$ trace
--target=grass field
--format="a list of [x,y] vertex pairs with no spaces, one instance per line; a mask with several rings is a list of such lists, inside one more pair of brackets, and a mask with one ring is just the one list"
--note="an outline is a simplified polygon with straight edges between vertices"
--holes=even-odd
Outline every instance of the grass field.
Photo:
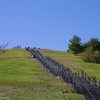
[[[11,100],[84,100],[84,96],[74,93],[62,93],[57,89],[62,90],[72,89],[71,85],[69,84],[61,83],[59,79],[56,77],[50,76],[36,60],[36,59],[31,58],[30,53],[26,51],[24,50],[26,49],[8,49],[10,50],[6,50],[6,52],[0,55],[0,99]],[[65,52],[54,51],[48,50],[41,50],[41,51],[44,55],[46,54],[65,64],[66,65],[68,65],[72,66],[70,63],[71,62],[73,61],[74,62],[72,58],[71,61],[66,57],[69,56],[74,57],[73,55]],[[69,61],[69,64],[67,62]],[[77,57],[76,59],[78,59]],[[76,68],[77,70],[77,67]]]

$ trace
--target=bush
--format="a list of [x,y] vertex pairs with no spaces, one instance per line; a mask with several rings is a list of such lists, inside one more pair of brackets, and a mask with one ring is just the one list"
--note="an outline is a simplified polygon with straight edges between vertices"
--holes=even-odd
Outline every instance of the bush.
[[95,64],[96,63],[100,63],[100,51],[96,53],[95,52],[94,59]]
[[97,52],[93,51],[92,47],[88,48],[87,48],[85,52],[82,53],[80,57],[83,61],[87,62],[100,63],[100,52]]
[[81,59],[86,62],[94,62],[94,56],[95,52],[91,49],[93,48],[87,48],[86,51],[81,54]]

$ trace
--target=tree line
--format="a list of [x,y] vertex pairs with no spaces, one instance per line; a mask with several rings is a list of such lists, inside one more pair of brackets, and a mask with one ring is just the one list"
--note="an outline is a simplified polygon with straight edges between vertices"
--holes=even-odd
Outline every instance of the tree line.
[[82,44],[81,39],[79,36],[74,35],[72,39],[68,41],[70,42],[68,45],[69,49],[66,51],[74,53],[77,57],[78,52],[79,53],[81,54],[81,59],[85,60],[83,61],[96,62],[100,62],[99,58],[100,60],[100,42],[98,38],[91,38],[89,41]]

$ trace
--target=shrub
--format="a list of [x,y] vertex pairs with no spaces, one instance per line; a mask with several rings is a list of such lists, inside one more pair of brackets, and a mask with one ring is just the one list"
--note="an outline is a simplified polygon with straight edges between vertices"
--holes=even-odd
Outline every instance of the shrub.
[[94,59],[95,64],[96,63],[100,63],[100,51],[96,53],[95,52]]
[[86,62],[94,62],[94,56],[95,52],[91,49],[93,48],[87,48],[86,51],[81,54],[81,59]]
[[82,53],[80,57],[83,61],[87,62],[100,63],[100,52],[97,52],[93,51],[92,47],[88,48],[87,48],[85,52]]

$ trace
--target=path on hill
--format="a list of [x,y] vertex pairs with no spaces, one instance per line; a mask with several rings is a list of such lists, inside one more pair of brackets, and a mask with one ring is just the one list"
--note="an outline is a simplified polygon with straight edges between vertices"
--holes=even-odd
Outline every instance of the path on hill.
[[29,48],[28,51],[31,53],[32,57],[36,57],[37,59],[40,63],[47,71],[48,72],[50,73],[54,76],[58,76],[62,78],[65,83],[72,83],[74,87],[74,88],[77,92],[77,93],[85,95],[85,97],[89,99],[90,100],[100,100],[100,82],[98,87],[97,80],[98,80],[97,78],[93,76],[94,77],[89,77],[83,70],[77,71],[79,72],[73,73],[69,68],[65,68],[63,65],[49,57],[48,56],[44,57],[39,51],[32,49]]

